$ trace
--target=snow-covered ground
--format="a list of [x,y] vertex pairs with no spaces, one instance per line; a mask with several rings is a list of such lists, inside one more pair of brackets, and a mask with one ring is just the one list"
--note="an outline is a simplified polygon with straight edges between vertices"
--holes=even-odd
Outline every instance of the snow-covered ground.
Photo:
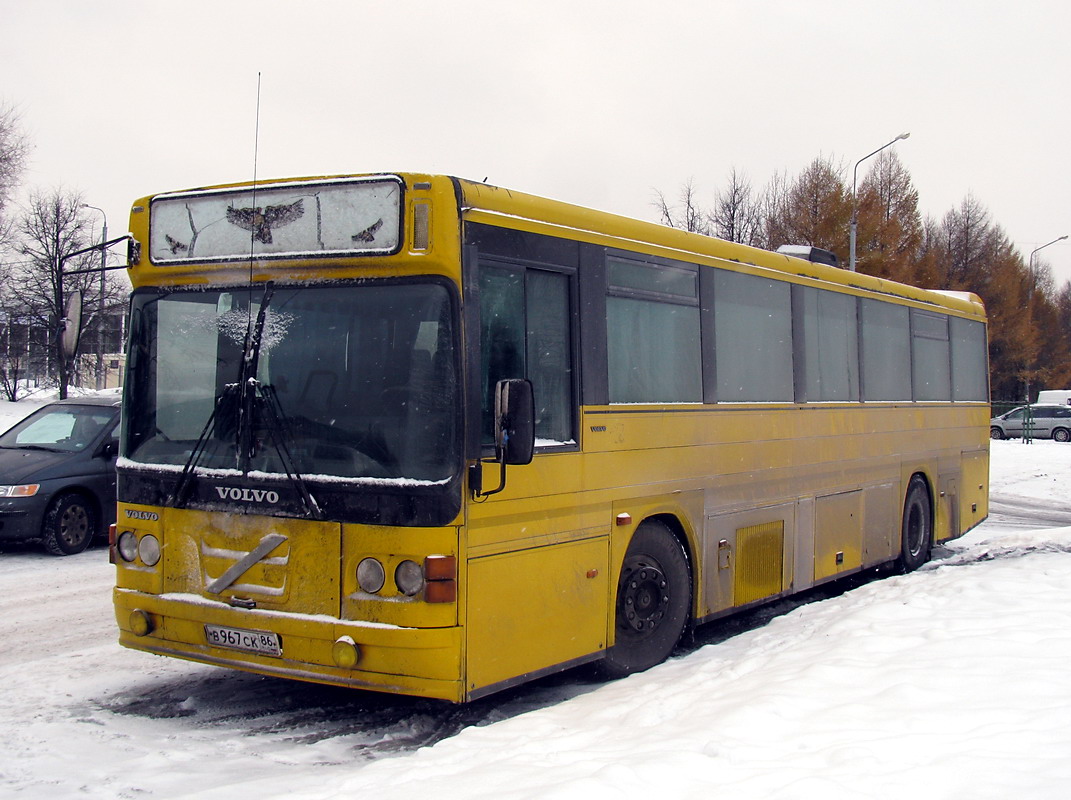
[[[615,683],[598,685],[573,672],[464,707],[268,679],[126,651],[116,644],[110,601],[113,572],[100,546],[73,558],[57,559],[30,547],[3,547],[0,567],[0,796],[66,798],[412,798],[594,798],[630,796],[757,798],[1066,798],[1071,774],[1071,444],[993,442],[993,517],[916,573],[823,590],[739,620],[704,627],[690,651],[657,668]],[[0,430],[31,407],[0,403]]]

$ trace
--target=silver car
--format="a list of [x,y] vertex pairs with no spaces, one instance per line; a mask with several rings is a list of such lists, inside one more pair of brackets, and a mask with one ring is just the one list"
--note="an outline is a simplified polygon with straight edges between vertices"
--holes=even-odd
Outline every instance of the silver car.
[[1071,438],[1071,406],[1063,405],[1038,405],[1018,407],[1002,415],[992,418],[990,422],[990,434],[992,439],[1001,439],[1022,437],[1027,419],[1028,408],[1031,416],[1031,436],[1039,438],[1051,438],[1059,442],[1068,442]]

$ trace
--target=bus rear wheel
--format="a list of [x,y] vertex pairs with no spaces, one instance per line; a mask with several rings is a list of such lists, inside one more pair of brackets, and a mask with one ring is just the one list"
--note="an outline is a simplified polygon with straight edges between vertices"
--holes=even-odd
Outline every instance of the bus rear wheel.
[[911,572],[926,562],[929,558],[932,540],[933,524],[932,508],[928,486],[922,475],[914,475],[908,485],[902,522],[901,553],[896,563],[902,573]]
[[688,620],[691,601],[691,582],[687,558],[681,544],[664,524],[655,520],[647,520],[638,527],[630,543],[623,562],[619,579],[615,611],[616,625],[615,643],[598,666],[598,671],[606,678],[614,679],[645,670],[665,660],[671,653],[680,639]]

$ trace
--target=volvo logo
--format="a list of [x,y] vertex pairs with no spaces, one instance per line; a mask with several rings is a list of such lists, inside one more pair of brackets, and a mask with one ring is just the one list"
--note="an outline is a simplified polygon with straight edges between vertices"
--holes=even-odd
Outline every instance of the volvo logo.
[[236,501],[277,504],[279,501],[279,493],[273,490],[267,490],[232,487],[216,486],[215,489],[220,499]]
[[159,521],[159,515],[155,512],[126,509],[125,513],[128,518],[132,519],[152,521]]

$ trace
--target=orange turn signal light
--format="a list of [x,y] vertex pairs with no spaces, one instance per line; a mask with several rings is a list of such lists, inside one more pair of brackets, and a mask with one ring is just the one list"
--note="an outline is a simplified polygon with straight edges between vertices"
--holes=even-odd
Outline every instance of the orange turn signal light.
[[451,603],[456,601],[457,594],[456,587],[456,581],[452,580],[444,580],[442,581],[426,582],[424,589],[424,600],[428,603]]
[[424,577],[426,581],[433,581],[452,580],[456,579],[456,557],[451,555],[434,555],[424,558]]
[[430,603],[447,603],[456,602],[457,594],[456,576],[457,572],[456,557],[452,555],[435,555],[424,558],[424,601]]

